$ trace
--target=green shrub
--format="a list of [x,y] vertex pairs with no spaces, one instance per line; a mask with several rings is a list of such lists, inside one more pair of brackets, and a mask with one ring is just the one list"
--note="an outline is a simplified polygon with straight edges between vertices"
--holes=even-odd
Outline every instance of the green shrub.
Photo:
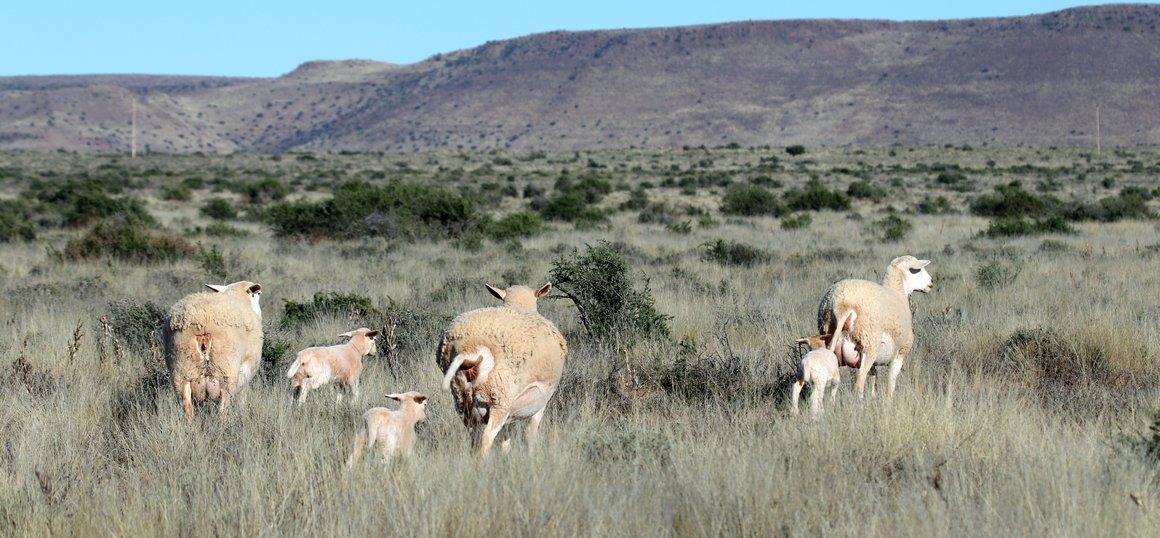
[[173,201],[188,201],[192,197],[192,193],[190,189],[180,184],[165,186],[161,192],[161,197],[166,200]]
[[639,210],[645,208],[649,203],[649,198],[646,190],[639,187],[631,191],[628,199],[620,205],[620,210]]
[[1025,215],[1049,213],[1057,209],[1058,204],[1055,200],[1038,196],[1023,189],[1020,182],[1016,181],[1010,183],[997,185],[994,193],[980,196],[973,201],[970,207],[972,213],[981,216],[1008,218],[1019,218]]
[[808,228],[812,222],[812,219],[808,213],[798,213],[800,214],[786,216],[781,219],[781,228],[785,230],[792,230]]
[[145,208],[145,204],[141,200],[128,196],[116,197],[110,195],[103,184],[98,182],[86,183],[75,180],[70,180],[58,185],[36,184],[29,190],[30,198],[37,200],[43,206],[41,213],[46,220],[46,224],[54,226],[59,225],[74,227],[86,226],[105,218],[116,217],[128,222],[152,225],[156,222]]
[[751,266],[768,262],[771,257],[766,251],[742,243],[719,238],[700,245],[702,261],[711,261],[723,265]]
[[208,200],[199,210],[202,215],[217,220],[231,220],[237,218],[237,213],[234,207],[227,199],[216,197]]
[[613,244],[603,241],[595,245],[587,245],[583,254],[574,251],[568,256],[561,254],[553,263],[550,278],[557,290],[573,301],[578,311],[582,324],[590,335],[598,339],[620,336],[631,338],[669,337],[670,331],[668,323],[671,317],[659,313],[647,281],[636,283],[630,274],[627,260]]
[[373,303],[370,298],[352,293],[348,294],[330,291],[321,291],[315,293],[310,301],[301,303],[285,299],[280,327],[285,330],[294,329],[323,317],[331,317],[349,320],[353,323],[369,327],[380,327],[385,316]]
[[802,145],[791,145],[786,147],[785,148],[785,152],[792,156],[797,156],[802,155],[806,153],[806,148]]
[[448,237],[455,237],[469,229],[475,229],[481,220],[476,200],[465,195],[433,186],[410,183],[396,182],[380,187],[361,182],[350,182],[337,187],[331,199],[319,202],[296,201],[274,205],[265,212],[265,219],[271,226],[277,236],[305,238],[349,238],[373,236],[410,239]]
[[1009,217],[998,218],[991,221],[988,228],[984,233],[988,237],[996,238],[1001,237],[1012,237],[1028,235],[1036,235],[1048,233],[1070,234],[1075,233],[1075,229],[1068,224],[1062,217],[1055,215],[1041,219],[1029,219],[1022,217],[1013,218]]
[[486,232],[489,237],[498,240],[503,240],[530,237],[541,233],[545,227],[544,222],[537,214],[525,211],[510,213],[497,220],[489,222],[486,227]]
[[847,188],[846,194],[853,198],[870,200],[874,202],[879,202],[886,198],[888,193],[885,189],[865,180],[860,180],[851,183]]
[[839,191],[827,189],[817,179],[811,179],[804,189],[794,189],[787,192],[785,196],[785,208],[790,211],[816,211],[826,209],[838,211],[848,210],[851,206],[849,197]]
[[540,204],[533,204],[533,208],[537,209],[545,219],[578,223],[595,223],[605,220],[605,213],[591,206],[584,194],[580,192],[558,192]]
[[107,318],[114,337],[129,351],[143,355],[147,353],[153,344],[160,345],[160,329],[166,313],[161,306],[148,301],[144,302],[132,299],[122,299],[109,304]]
[[227,237],[236,238],[248,237],[250,234],[246,230],[235,227],[228,224],[227,223],[211,223],[201,230],[206,236],[221,238]]
[[224,255],[216,245],[212,245],[208,251],[199,245],[197,256],[198,256],[203,271],[212,276],[223,280],[227,275],[226,264]]
[[0,242],[29,241],[36,239],[36,229],[32,222],[32,210],[18,200],[0,200]]
[[996,290],[1007,286],[1013,283],[1020,273],[1021,268],[1011,263],[1000,260],[994,260],[987,263],[980,265],[976,271],[975,276],[976,281],[981,288],[990,291]]
[[903,240],[910,232],[913,228],[913,224],[908,220],[895,214],[891,214],[874,223],[875,235],[882,240],[888,242],[895,242]]
[[681,235],[686,235],[691,233],[693,229],[693,225],[692,221],[684,220],[682,221],[676,221],[665,224],[665,229],[670,232]]
[[284,199],[290,192],[290,187],[286,184],[273,178],[267,178],[255,182],[243,184],[234,189],[246,197],[251,204],[262,205],[272,202]]
[[723,197],[720,211],[725,214],[749,216],[766,215],[778,216],[785,211],[776,194],[763,187],[751,185],[731,188]]
[[915,211],[920,214],[931,215],[940,215],[954,213],[955,211],[947,197],[940,195],[933,199],[929,195],[925,195],[921,201],[915,207]]
[[641,210],[638,215],[638,222],[645,224],[655,223],[662,224],[668,224],[673,223],[676,217],[675,212],[668,204],[661,202],[656,202],[650,204]]
[[192,256],[197,251],[187,240],[155,230],[148,229],[144,225],[121,218],[115,218],[99,222],[81,237],[71,240],[66,245],[62,255],[67,259],[78,260],[108,257],[140,263],[154,263],[174,261]]

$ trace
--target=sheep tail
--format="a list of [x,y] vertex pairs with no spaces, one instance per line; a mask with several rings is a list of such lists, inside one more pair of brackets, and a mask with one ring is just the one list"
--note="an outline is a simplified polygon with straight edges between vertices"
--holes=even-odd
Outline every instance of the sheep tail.
[[846,328],[848,323],[852,326],[856,314],[852,309],[846,311],[841,317],[836,325],[830,341],[829,348],[830,352],[836,352],[838,342],[841,339],[840,336]]
[[490,357],[491,355],[490,350],[482,346],[474,352],[457,354],[447,369],[445,373],[442,385],[444,390],[449,390],[453,377],[461,370],[467,368],[471,368],[477,365],[483,360],[485,356]]

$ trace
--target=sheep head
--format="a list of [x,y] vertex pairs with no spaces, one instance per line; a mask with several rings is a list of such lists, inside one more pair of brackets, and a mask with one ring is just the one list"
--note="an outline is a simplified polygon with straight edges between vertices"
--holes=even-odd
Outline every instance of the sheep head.
[[504,305],[515,309],[532,312],[536,312],[537,308],[536,301],[540,298],[548,294],[551,289],[551,283],[548,283],[538,289],[534,290],[528,287],[520,285],[515,285],[503,290],[490,285],[485,285],[488,291],[494,296],[504,302]]
[[796,340],[796,343],[801,344],[806,344],[813,350],[827,348],[826,340],[829,335],[815,335],[813,336],[800,338]]
[[[354,342],[356,347],[363,350],[363,355],[373,355],[377,353],[377,344],[375,339],[380,333],[380,331],[366,328],[361,328],[350,331],[337,335],[341,338],[349,338]],[[357,339],[360,342],[355,342]]]
[[218,293],[229,293],[241,298],[249,301],[253,310],[260,319],[262,315],[259,301],[262,288],[261,284],[247,281],[240,281],[226,285],[205,284],[206,287]]
[[905,255],[894,259],[890,264],[887,270],[886,282],[887,286],[900,291],[907,296],[916,291],[928,293],[933,289],[933,277],[926,271],[926,266],[930,264],[931,260],[919,260],[913,256]]
[[425,408],[429,396],[413,391],[402,393],[387,394],[386,397],[397,401],[401,403],[401,409],[418,422],[424,421],[426,417]]

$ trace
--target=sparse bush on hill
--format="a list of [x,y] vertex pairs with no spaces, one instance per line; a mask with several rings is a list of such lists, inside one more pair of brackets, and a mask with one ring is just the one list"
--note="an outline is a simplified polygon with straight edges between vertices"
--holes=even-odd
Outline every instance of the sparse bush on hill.
[[910,232],[913,228],[913,224],[908,220],[896,214],[891,214],[875,222],[874,227],[875,235],[880,239],[887,242],[895,242],[903,240]]
[[853,198],[870,200],[874,202],[879,202],[886,198],[887,194],[887,190],[866,180],[860,180],[851,183],[847,188],[846,194]]
[[797,156],[802,155],[806,153],[806,148],[802,145],[791,145],[786,147],[785,148],[785,152],[792,156]]
[[486,234],[492,238],[498,240],[516,239],[534,236],[542,232],[545,228],[545,223],[537,214],[525,211],[506,214],[497,220],[488,222],[485,228]]
[[62,254],[66,259],[77,260],[109,257],[139,263],[154,263],[174,261],[192,256],[197,251],[188,241],[181,237],[170,235],[163,231],[150,229],[143,224],[122,218],[111,218],[99,222],[83,235],[68,242]]
[[812,222],[812,219],[809,214],[804,212],[793,215],[787,215],[781,219],[781,228],[784,230],[795,230],[808,228]]
[[17,200],[0,200],[0,242],[30,241],[36,238],[36,227],[31,223],[32,211],[27,205]]
[[658,312],[647,280],[641,283],[636,282],[630,273],[628,262],[613,244],[603,241],[595,245],[587,245],[583,254],[574,251],[569,255],[562,255],[554,261],[550,276],[556,290],[574,303],[584,327],[591,336],[600,339],[621,335],[629,341],[635,338],[669,337],[669,317]]
[[767,215],[778,216],[785,210],[776,194],[763,187],[751,185],[735,187],[727,191],[722,200],[721,209],[723,214],[748,216]]
[[1058,209],[1058,201],[1053,199],[1040,197],[1023,189],[1021,183],[1016,180],[1007,184],[996,185],[994,193],[981,195],[970,204],[973,215],[1007,218],[1016,218],[1031,215],[1041,215],[1053,212]]
[[924,195],[923,199],[916,204],[915,211],[920,214],[931,215],[940,215],[954,213],[955,211],[949,200],[944,196],[940,195],[933,198],[928,195]]
[[163,188],[161,194],[162,199],[172,201],[188,201],[192,197],[192,193],[190,189],[182,184],[177,184],[175,185],[170,185]]
[[227,199],[216,197],[208,200],[199,210],[201,214],[207,217],[218,220],[229,220],[237,218],[237,213],[233,206]]
[[331,199],[320,202],[297,201],[273,205],[264,216],[277,236],[315,239],[378,236],[413,240],[419,238],[455,237],[470,227],[478,225],[482,219],[477,210],[476,201],[462,194],[427,185],[396,182],[381,187],[359,182],[349,182],[336,189]]
[[1044,234],[1048,233],[1071,234],[1077,231],[1061,217],[1056,215],[1041,219],[1034,219],[1005,217],[993,219],[984,233],[986,236],[994,238]]
[[751,266],[767,262],[772,258],[767,252],[752,246],[740,242],[718,239],[700,244],[701,254],[701,260],[710,261],[723,265]]
[[827,189],[817,179],[811,179],[806,185],[804,189],[791,189],[785,193],[785,208],[790,211],[817,211],[827,209],[837,211],[843,211],[850,208],[850,199],[840,191]]
[[315,293],[309,302],[298,302],[285,299],[280,325],[281,329],[295,329],[323,317],[330,317],[347,320],[355,324],[361,324],[368,327],[378,327],[386,316],[374,305],[370,298],[352,293],[344,293],[329,291],[321,291]]
[[43,205],[36,213],[44,226],[59,226],[82,227],[102,219],[115,216],[127,222],[150,225],[155,224],[155,220],[147,211],[143,202],[136,198],[125,196],[113,196],[99,183],[87,184],[72,180],[59,184],[36,184],[29,191],[29,197],[38,201]]

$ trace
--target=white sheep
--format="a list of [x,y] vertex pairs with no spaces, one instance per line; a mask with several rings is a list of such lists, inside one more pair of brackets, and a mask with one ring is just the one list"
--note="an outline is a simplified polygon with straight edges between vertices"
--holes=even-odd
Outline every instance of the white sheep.
[[344,389],[349,390],[353,401],[357,401],[359,397],[359,381],[363,366],[363,357],[377,354],[377,345],[375,339],[380,331],[361,328],[339,335],[340,338],[350,338],[346,343],[324,347],[310,347],[299,352],[287,373],[299,403],[303,402],[310,391],[319,388],[328,383],[335,383],[339,391],[335,399],[341,403]]
[[362,455],[364,449],[373,449],[377,446],[380,453],[386,460],[397,454],[408,456],[413,454],[416,439],[415,424],[425,421],[427,396],[417,392],[411,391],[399,394],[389,394],[385,397],[401,402],[399,410],[393,410],[383,407],[370,408],[363,416],[364,427],[354,440],[352,452],[345,463],[349,469]]
[[[906,255],[895,258],[889,265],[881,285],[869,281],[852,279],[837,282],[828,289],[820,301],[817,320],[819,332],[840,340],[842,363],[858,369],[855,386],[859,398],[863,398],[867,377],[878,362],[890,362],[887,397],[893,397],[897,378],[914,341],[909,295],[915,291],[927,293],[933,288],[933,279],[925,268],[931,262]],[[841,331],[836,321],[841,319],[848,319]]]
[[222,412],[227,408],[234,393],[247,384],[256,373],[260,362],[263,337],[259,300],[262,287],[257,283],[242,281],[227,285],[205,285],[215,291],[190,294],[175,304],[170,310],[163,324],[162,331],[166,361],[174,391],[179,394],[186,416],[192,419],[194,402],[217,401]]
[[838,357],[835,352],[839,339],[831,337],[828,348],[826,341],[828,335],[817,335],[809,337],[799,338],[796,343],[809,345],[811,349],[801,360],[797,372],[797,378],[792,388],[791,397],[791,413],[796,416],[799,412],[799,405],[800,393],[806,384],[812,385],[811,394],[811,417],[816,418],[823,412],[823,400],[827,385],[831,386],[831,399],[835,398],[840,382],[840,365]]
[[521,285],[502,290],[487,285],[490,293],[504,301],[504,306],[477,309],[459,315],[451,323],[439,342],[435,360],[444,374],[443,388],[452,390],[456,406],[465,424],[472,430],[479,457],[485,458],[501,429],[512,420],[530,420],[524,434],[529,448],[534,448],[546,405],[555,392],[560,379],[567,350],[567,343],[556,326],[536,311],[536,300],[550,292],[551,285],[547,284],[536,291]]

